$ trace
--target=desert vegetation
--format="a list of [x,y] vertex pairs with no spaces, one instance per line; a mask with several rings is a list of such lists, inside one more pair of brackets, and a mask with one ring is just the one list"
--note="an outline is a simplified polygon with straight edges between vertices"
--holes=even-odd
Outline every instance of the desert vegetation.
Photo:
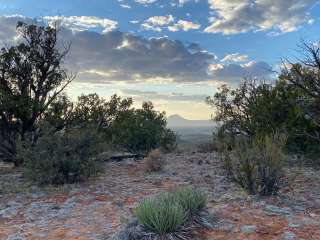
[[135,214],[136,220],[127,226],[124,230],[114,237],[115,240],[124,239],[129,239],[131,240],[140,239],[194,239],[196,228],[200,226],[207,227],[210,225],[211,218],[210,214],[206,211],[207,199],[206,193],[205,192],[188,187],[182,187],[173,192],[165,193],[149,198],[142,200],[135,209]]
[[251,193],[259,193],[263,195],[268,195],[276,193],[280,185],[282,165],[286,163],[285,154],[292,155],[296,154],[303,155],[305,160],[304,164],[310,164],[314,167],[319,166],[319,116],[319,88],[320,58],[318,46],[304,42],[300,45],[304,58],[298,63],[284,62],[281,72],[276,82],[270,82],[247,78],[236,89],[226,85],[221,86],[218,92],[212,97],[206,99],[207,103],[216,109],[214,120],[218,121],[221,125],[215,137],[214,146],[222,153],[225,166],[232,178]]
[[[102,222],[109,217],[113,222],[100,228],[106,229],[109,225],[116,226],[116,231],[108,229],[108,239],[129,240],[199,239],[213,232],[228,232],[228,236],[235,233],[246,234],[259,233],[254,225],[241,226],[234,222],[242,221],[242,210],[248,208],[247,217],[255,207],[267,213],[263,217],[278,216],[273,219],[287,225],[285,230],[319,224],[318,212],[309,215],[317,220],[296,224],[292,223],[297,210],[304,213],[317,208],[319,195],[314,186],[320,182],[318,176],[320,145],[320,50],[318,45],[302,43],[303,57],[297,64],[285,61],[275,81],[253,78],[245,78],[238,87],[222,85],[213,96],[205,99],[206,103],[214,108],[214,119],[219,125],[210,143],[200,143],[198,150],[175,152],[177,134],[167,127],[166,113],[156,110],[152,102],[143,102],[140,108],[130,99],[113,94],[108,100],[95,93],[83,94],[72,100],[64,91],[77,75],[64,68],[64,61],[70,50],[71,45],[59,39],[59,29],[53,26],[33,25],[20,22],[16,27],[21,39],[16,45],[2,48],[0,54],[0,160],[14,165],[12,172],[3,174],[0,170],[0,196],[13,199],[4,186],[14,188],[11,182],[28,183],[33,195],[26,199],[31,202],[44,196],[36,195],[38,190],[68,187],[72,189],[67,197],[62,194],[52,200],[50,193],[26,210],[26,214],[31,222],[40,217],[28,214],[35,209],[46,214],[48,219],[36,223],[40,226],[54,222],[57,215],[66,220],[72,212],[85,211],[88,204],[95,215],[92,219],[86,218],[90,213],[82,212],[87,224],[96,223],[96,217]],[[13,200],[3,207],[0,202],[0,218],[22,217],[23,207]],[[293,160],[299,158],[300,169],[306,169],[313,174],[303,174],[294,168],[299,165]],[[282,206],[296,206],[295,210],[272,205],[272,200]],[[124,225],[118,222],[120,211],[125,217]],[[291,184],[299,185],[298,199]],[[138,157],[141,161],[130,161],[128,156]],[[107,157],[114,152],[126,156]],[[223,222],[225,216],[229,216],[229,222]],[[64,207],[57,206],[66,199]],[[306,185],[308,192],[298,184]],[[73,216],[78,221],[80,215]]]
[[144,155],[157,148],[163,151],[169,151],[175,148],[175,133],[166,127],[166,113],[155,111],[152,102],[144,102],[141,108],[134,108],[132,99],[113,95],[109,101],[95,94],[80,95],[75,103],[63,92],[76,76],[63,68],[63,62],[70,49],[70,44],[60,41],[57,27],[30,25],[20,22],[16,27],[23,40],[18,45],[1,49],[0,58],[1,75],[0,80],[0,157],[7,162],[12,162],[17,166],[23,166],[27,177],[42,184],[58,184],[78,182],[96,174],[101,171],[101,160],[98,156],[99,153],[113,149]]

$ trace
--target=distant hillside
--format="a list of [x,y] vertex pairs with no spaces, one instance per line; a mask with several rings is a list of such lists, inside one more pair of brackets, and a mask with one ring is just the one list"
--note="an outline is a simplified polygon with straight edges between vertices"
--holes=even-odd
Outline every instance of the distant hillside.
[[175,114],[177,115],[172,115],[167,118],[167,123],[169,128],[187,128],[192,127],[190,128],[203,127],[214,127],[215,125],[216,124],[212,121],[208,120],[189,120],[184,118],[179,115]]

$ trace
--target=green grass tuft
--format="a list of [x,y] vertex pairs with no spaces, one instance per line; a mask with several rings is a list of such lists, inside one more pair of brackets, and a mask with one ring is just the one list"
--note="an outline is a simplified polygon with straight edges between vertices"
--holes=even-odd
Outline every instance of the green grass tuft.
[[143,200],[139,205],[136,210],[136,215],[140,223],[146,228],[151,231],[160,235],[164,235],[169,233],[173,233],[178,231],[186,221],[187,217],[185,212],[182,206],[175,201],[170,194],[163,194],[155,198],[151,198]]
[[201,190],[197,190],[191,187],[184,187],[179,189],[174,193],[173,193],[176,200],[183,208],[189,215],[194,215],[198,213],[206,207],[207,202],[207,198],[206,194],[202,191]]

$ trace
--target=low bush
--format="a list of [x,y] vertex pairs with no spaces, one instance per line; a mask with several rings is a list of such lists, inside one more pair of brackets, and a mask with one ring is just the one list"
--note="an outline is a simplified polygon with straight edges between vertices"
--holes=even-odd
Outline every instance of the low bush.
[[174,198],[175,196],[176,200],[190,216],[192,216],[198,213],[206,207],[207,201],[207,197],[205,193],[203,191],[194,189],[195,188],[188,187],[184,187],[179,189],[174,193]]
[[165,164],[165,160],[161,157],[161,151],[158,149],[154,149],[156,150],[152,150],[145,159],[145,170],[148,172],[157,172],[162,170]]
[[136,209],[136,215],[139,224],[140,224],[148,231],[149,236],[153,234],[157,237],[151,239],[192,239],[192,235],[190,231],[191,227],[195,225],[207,227],[209,224],[209,214],[205,210],[207,202],[207,197],[202,191],[189,187],[183,187],[172,193],[164,193],[152,198],[147,199],[141,202]]
[[277,134],[272,136],[267,136],[250,141],[242,139],[235,144],[233,151],[224,151],[224,164],[227,170],[233,179],[252,194],[267,195],[272,195],[278,193],[280,180],[282,176],[282,169],[285,158],[284,150],[286,142],[286,137]]
[[154,197],[145,199],[139,204],[135,210],[135,218],[131,220],[126,220],[126,227],[110,239],[115,240],[163,240],[167,239],[174,240],[187,240],[196,239],[196,232],[197,227],[211,228],[213,227],[212,223],[214,219],[206,209],[207,198],[205,194],[199,190],[189,187],[183,187],[172,193],[163,193]]
[[140,223],[148,230],[152,232],[162,236],[168,234],[173,234],[179,231],[185,222],[187,218],[186,214],[182,206],[175,201],[169,194],[159,195],[157,198],[150,198],[145,200],[140,203],[136,210],[136,215]]
[[96,158],[99,151],[99,139],[97,135],[94,131],[85,130],[73,130],[75,131],[63,133],[59,132],[51,135],[47,134],[39,138],[35,144],[28,144],[24,141],[24,145],[19,147],[19,155],[24,159],[25,167],[25,175],[31,180],[39,183],[40,184],[60,184],[80,182],[90,177],[95,175],[102,170],[102,162]]

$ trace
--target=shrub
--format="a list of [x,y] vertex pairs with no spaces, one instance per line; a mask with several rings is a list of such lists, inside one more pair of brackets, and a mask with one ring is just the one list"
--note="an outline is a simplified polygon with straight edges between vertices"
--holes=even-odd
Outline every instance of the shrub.
[[258,169],[260,185],[258,189],[259,194],[264,195],[270,195],[276,193],[279,189],[279,182],[283,174],[282,169],[284,161],[286,157],[283,151],[285,147],[287,139],[284,135],[276,135],[274,136],[266,136],[262,139],[259,139],[257,143],[257,147],[259,150],[261,159],[258,165],[260,169]]
[[198,213],[206,207],[207,201],[207,197],[205,193],[199,190],[197,190],[191,187],[185,187],[178,189],[174,194],[174,198],[175,196],[176,200],[190,216],[194,215]]
[[143,201],[139,204],[136,210],[136,215],[140,223],[148,230],[159,235],[163,235],[178,232],[186,221],[186,214],[182,206],[176,202],[174,198],[169,194],[163,194],[155,198],[150,198]]
[[84,131],[76,130],[71,132],[63,133],[60,132],[52,135],[45,135],[39,138],[36,144],[26,144],[20,147],[20,154],[25,161],[25,174],[30,180],[38,182],[40,184],[59,184],[80,182],[81,181],[97,174],[102,169],[101,162],[96,157],[98,150],[99,143],[97,135],[95,133],[88,130]]
[[144,102],[141,109],[133,109],[120,113],[113,122],[111,127],[112,137],[112,142],[116,145],[130,152],[138,154],[146,154],[153,149],[160,148],[165,151],[172,151],[176,146],[176,136],[173,131],[167,128],[166,116],[164,112],[159,112],[155,110],[153,104],[150,102]]
[[163,158],[161,156],[161,151],[158,149],[154,149],[156,150],[152,150],[145,159],[145,167],[147,172],[157,172],[162,170],[165,164],[165,162]]
[[250,141],[246,140],[241,140],[235,145],[234,149],[231,153],[225,152],[225,157],[228,161],[228,170],[233,179],[252,194],[269,195],[276,194],[279,189],[279,182],[282,176],[282,166],[285,159],[285,155],[283,152],[286,142],[286,137],[277,134],[273,136],[267,136]]
[[145,199],[139,204],[135,210],[136,219],[128,222],[125,228],[111,238],[115,240],[152,240],[163,240],[167,239],[174,240],[185,240],[198,239],[194,234],[195,227],[213,228],[212,221],[214,220],[208,211],[204,211],[206,203],[206,197],[204,193],[191,187],[183,187],[172,193],[164,193],[154,197]]

